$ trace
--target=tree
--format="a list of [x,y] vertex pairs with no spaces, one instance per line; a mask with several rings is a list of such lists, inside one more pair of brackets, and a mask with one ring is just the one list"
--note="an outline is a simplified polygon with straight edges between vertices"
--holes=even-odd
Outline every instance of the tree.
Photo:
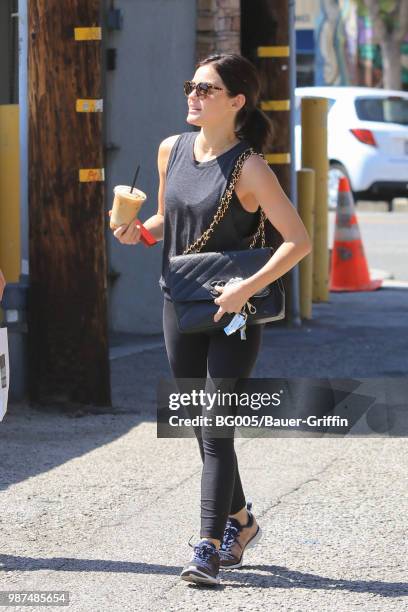
[[401,89],[401,45],[408,33],[408,0],[358,0],[359,6],[365,7],[372,23],[375,41],[381,48],[383,72],[383,87],[387,89]]

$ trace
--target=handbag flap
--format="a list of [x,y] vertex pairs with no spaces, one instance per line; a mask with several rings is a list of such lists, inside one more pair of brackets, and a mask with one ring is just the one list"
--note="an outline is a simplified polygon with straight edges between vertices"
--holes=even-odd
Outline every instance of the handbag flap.
[[241,277],[245,279],[253,275],[269,261],[273,250],[269,247],[231,251],[196,253],[169,257],[169,275],[168,282],[171,299],[175,301],[213,301],[217,294],[212,294],[213,288],[218,281],[223,284],[233,277]]

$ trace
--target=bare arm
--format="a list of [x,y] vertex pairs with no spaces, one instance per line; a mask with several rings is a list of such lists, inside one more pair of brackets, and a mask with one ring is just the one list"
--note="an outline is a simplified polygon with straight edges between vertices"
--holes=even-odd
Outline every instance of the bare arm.
[[[164,215],[165,201],[164,203],[165,180],[168,161],[171,150],[174,143],[178,137],[178,134],[167,138],[160,143],[159,147],[157,160],[159,176],[158,205],[157,213],[148,218],[143,224],[146,229],[150,231],[157,241],[163,240]],[[121,226],[114,231],[115,237],[123,244],[137,244],[140,240],[141,230],[140,225],[135,221],[126,226]]]
[[252,194],[263,210],[267,218],[280,233],[284,240],[268,262],[257,272],[244,282],[250,295],[252,295],[289,271],[304,257],[311,252],[312,246],[309,236],[303,223],[296,210],[284,192],[275,174],[261,158],[253,156],[244,163],[240,182],[242,191]]
[[146,220],[143,225],[152,233],[157,240],[163,240],[164,212],[165,206],[164,197],[166,173],[169,156],[174,143],[178,137],[178,134],[167,138],[160,143],[157,162],[158,164],[159,179],[158,200],[158,208],[157,213]]
[[305,227],[296,210],[284,192],[275,174],[259,156],[251,156],[244,164],[237,186],[241,200],[259,203],[267,218],[283,236],[284,241],[264,266],[250,277],[230,287],[215,287],[221,295],[213,301],[220,307],[214,316],[214,321],[219,321],[225,312],[240,312],[245,303],[256,293],[283,275],[292,268],[304,257],[311,252],[312,244]]

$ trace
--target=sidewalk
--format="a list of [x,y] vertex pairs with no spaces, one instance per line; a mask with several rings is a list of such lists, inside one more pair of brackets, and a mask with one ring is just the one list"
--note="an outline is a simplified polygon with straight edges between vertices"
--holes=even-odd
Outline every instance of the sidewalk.
[[[178,573],[192,552],[186,541],[199,532],[199,499],[201,463],[195,439],[157,439],[155,427],[155,397],[157,377],[170,375],[161,338],[119,338],[112,351],[113,410],[99,414],[44,412],[25,406],[12,406],[0,426],[0,446],[2,511],[0,564],[3,570],[3,590],[70,590],[72,611],[148,610],[304,610],[383,611],[402,609],[408,590],[403,572],[406,564],[405,524],[408,508],[405,487],[406,469],[405,438],[302,438],[236,439],[236,446],[244,486],[265,533],[260,545],[247,553],[244,569],[223,572],[221,589],[197,588],[178,580]],[[254,377],[407,377],[406,333],[408,314],[408,288],[386,288],[370,293],[330,294],[330,303],[313,305],[313,319],[300,329],[268,328]]]

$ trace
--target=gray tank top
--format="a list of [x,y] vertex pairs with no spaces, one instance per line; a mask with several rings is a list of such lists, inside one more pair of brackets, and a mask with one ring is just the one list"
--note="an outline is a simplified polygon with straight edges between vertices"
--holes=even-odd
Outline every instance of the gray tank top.
[[[197,162],[194,157],[193,149],[197,131],[182,133],[175,142],[170,153],[166,172],[164,228],[161,277],[159,283],[165,298],[170,299],[167,280],[169,257],[182,254],[186,247],[193,242],[208,228],[219,205],[221,196],[224,192],[238,156],[251,145],[244,139],[213,160]],[[260,208],[254,214],[245,210],[234,192],[228,209],[222,220],[216,226],[213,233],[201,252],[228,250],[240,250],[247,249],[259,223]]]

